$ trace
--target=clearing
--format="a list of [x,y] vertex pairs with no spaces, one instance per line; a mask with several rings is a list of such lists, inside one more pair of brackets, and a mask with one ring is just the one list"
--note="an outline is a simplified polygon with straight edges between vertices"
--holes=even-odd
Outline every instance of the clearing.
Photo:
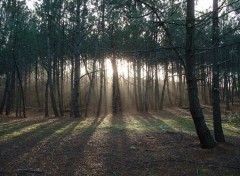
[[[229,175],[234,176],[240,175],[240,126],[224,119],[223,124],[227,142],[223,144],[219,144],[214,149],[206,150],[200,148],[198,139],[194,131],[193,123],[187,110],[176,108],[166,108],[165,110],[157,113],[148,113],[144,114],[134,113],[124,113],[123,115],[113,116],[111,114],[97,118],[91,117],[84,119],[75,119],[66,117],[62,118],[44,118],[35,114],[34,116],[26,119],[21,119],[1,117],[0,130],[0,175],[14,175],[21,171],[23,175],[114,175],[207,175]],[[211,113],[209,109],[204,109],[208,125],[212,129]]]

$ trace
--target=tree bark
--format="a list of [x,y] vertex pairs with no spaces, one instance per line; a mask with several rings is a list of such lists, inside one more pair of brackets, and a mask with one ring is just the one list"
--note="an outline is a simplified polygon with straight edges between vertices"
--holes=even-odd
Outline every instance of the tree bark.
[[101,64],[100,79],[100,91],[99,89],[100,93],[98,103],[97,112],[97,116],[99,117],[101,113],[102,102],[103,92],[103,87],[104,77],[103,79],[104,73],[104,69],[103,71],[104,64],[104,60],[102,57],[100,63]]
[[[88,115],[88,111],[90,103],[92,91],[94,88],[95,75],[96,65],[96,53],[95,56],[93,63],[92,70],[92,76],[90,80],[89,90],[88,91],[86,101],[85,117],[89,116]],[[97,52],[96,50],[95,52]]]
[[179,98],[178,107],[182,107],[183,105],[183,82],[182,75],[183,77],[182,72],[183,68],[182,70],[182,66],[180,63],[178,67],[179,67],[179,75],[178,73],[179,77]]
[[76,25],[75,38],[74,55],[75,62],[74,77],[74,81],[72,101],[72,113],[73,117],[77,118],[81,116],[80,114],[79,107],[80,88],[80,32],[81,28],[80,23],[80,10],[81,4],[80,0],[77,0],[76,18]]
[[13,101],[12,101],[14,96],[13,96],[15,88],[15,68],[14,66],[10,66],[12,67],[10,79],[10,85],[8,91],[7,89],[6,104],[5,111],[6,115],[9,115],[10,113]]
[[117,65],[115,56],[113,56],[112,60],[111,60],[113,72],[113,76],[112,93],[112,111],[114,114],[119,113],[122,111],[121,100],[120,92],[119,79]]
[[159,108],[159,95],[160,95],[159,91],[159,87],[158,72],[158,66],[156,62],[155,67],[155,110],[158,110]]
[[[177,96],[176,91],[176,87],[174,75],[174,63],[173,61],[171,65],[172,67],[172,74],[171,72],[172,76],[172,91],[171,96],[176,97]],[[176,101],[173,103],[176,104]]]
[[51,101],[53,110],[55,117],[58,117],[59,115],[56,102],[54,91],[54,89],[52,77],[52,59],[50,47],[50,29],[48,29],[47,40],[47,44],[48,52],[47,57],[48,61],[47,70],[47,77],[49,86]]
[[142,86],[141,81],[142,83],[141,74],[141,63],[140,58],[138,58],[137,63],[137,82],[138,98],[138,103],[139,111],[142,112],[143,110],[143,103],[142,90]]
[[168,61],[166,61],[165,66],[165,76],[162,90],[161,97],[159,105],[159,110],[163,110],[163,106],[165,93],[165,90],[168,77]]
[[6,101],[9,89],[10,83],[10,74],[8,71],[6,75],[6,80],[5,85],[4,92],[1,103],[0,108],[0,115],[2,115],[4,110],[5,104],[6,106]]
[[138,86],[137,83],[136,68],[136,60],[135,58],[133,65],[134,80],[134,86],[133,84],[134,88],[135,102],[137,111],[139,111],[139,107],[140,109],[139,105],[138,100],[139,102],[138,98],[138,94],[137,89]]
[[48,79],[45,85],[45,115],[43,116],[48,117],[49,116],[48,105],[48,86],[49,88],[48,84],[49,86]]
[[201,144],[202,148],[212,148],[215,146],[215,142],[205,122],[203,113],[200,104],[199,100],[198,95],[197,83],[195,75],[195,70],[194,49],[194,44],[195,22],[195,13],[194,15],[195,7],[195,1],[191,0],[187,0],[187,4],[186,31],[186,78],[188,90],[189,103],[190,109],[191,114],[193,119],[197,134]]
[[230,110],[229,97],[229,93],[228,78],[228,73],[227,69],[226,71],[227,67],[224,72],[224,92],[226,100],[225,99],[226,103],[226,110]]
[[148,112],[149,106],[149,92],[150,82],[151,78],[149,73],[150,71],[149,65],[148,67],[147,65],[147,69],[146,82],[145,90],[144,103],[144,112]]
[[[221,112],[220,105],[220,99],[219,76],[219,69],[218,60],[219,58],[217,49],[213,49],[213,68],[212,87],[212,98],[213,116],[214,128],[215,140],[218,142],[224,142],[225,140],[222,128]],[[212,40],[214,48],[219,46],[219,29],[218,22],[219,24],[218,15],[218,0],[213,0],[213,13],[212,20],[213,24],[212,31]]]
[[41,107],[39,96],[38,83],[38,60],[36,60],[35,65],[35,88],[37,103],[38,107]]

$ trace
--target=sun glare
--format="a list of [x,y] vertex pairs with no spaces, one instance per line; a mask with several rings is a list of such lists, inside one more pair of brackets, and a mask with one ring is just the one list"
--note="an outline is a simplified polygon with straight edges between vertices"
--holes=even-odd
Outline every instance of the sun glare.
[[206,11],[206,10],[211,8],[212,6],[212,1],[208,0],[198,0],[196,4],[196,10],[199,11]]
[[[127,61],[125,60],[121,60],[117,59],[117,67],[119,76],[127,77],[128,75],[128,67],[129,65]],[[113,72],[111,60],[110,58],[109,58],[105,60],[105,63],[107,75],[108,78],[111,78],[113,74]]]
[[28,0],[26,1],[26,5],[27,5],[29,9],[34,10],[34,3],[37,1],[33,0]]

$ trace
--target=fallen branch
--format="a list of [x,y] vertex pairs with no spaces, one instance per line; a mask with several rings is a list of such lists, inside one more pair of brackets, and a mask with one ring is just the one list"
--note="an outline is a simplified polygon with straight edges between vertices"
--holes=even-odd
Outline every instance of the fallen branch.
[[29,168],[25,169],[18,169],[16,170],[17,174],[17,176],[24,175],[27,173],[33,173],[45,176],[45,172],[39,169],[36,169]]

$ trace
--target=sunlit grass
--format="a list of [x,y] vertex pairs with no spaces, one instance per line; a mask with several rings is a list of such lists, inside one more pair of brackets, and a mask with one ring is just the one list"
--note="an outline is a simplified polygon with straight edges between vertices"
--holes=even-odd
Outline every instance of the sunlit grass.
[[0,133],[1,131],[0,135],[1,139],[0,137],[0,142],[5,140],[9,140],[9,139],[18,137],[30,132],[37,129],[38,128],[45,125],[49,124],[53,122],[53,120],[48,120],[50,121],[47,121],[39,123],[26,125],[22,124],[16,125],[16,127],[13,126],[9,128],[2,126],[0,128]]
[[[22,137],[26,138],[32,135],[42,136],[47,135],[44,141],[49,141],[55,139],[59,137],[63,137],[67,135],[71,136],[75,136],[83,133],[88,134],[88,133],[93,135],[97,130],[113,131],[144,132],[164,132],[168,131],[190,133],[195,133],[195,128],[192,120],[190,116],[182,117],[162,117],[159,115],[133,115],[125,114],[117,120],[111,114],[105,117],[99,118],[73,119],[66,120],[62,119],[49,119],[45,121],[40,122],[24,123],[24,121],[19,122],[16,124],[6,125],[8,124],[0,124],[0,142],[11,140],[17,138]],[[223,122],[223,128],[225,135],[230,136],[240,136],[240,126],[233,123]],[[211,119],[207,118],[206,122],[211,131],[213,131],[213,123]]]

